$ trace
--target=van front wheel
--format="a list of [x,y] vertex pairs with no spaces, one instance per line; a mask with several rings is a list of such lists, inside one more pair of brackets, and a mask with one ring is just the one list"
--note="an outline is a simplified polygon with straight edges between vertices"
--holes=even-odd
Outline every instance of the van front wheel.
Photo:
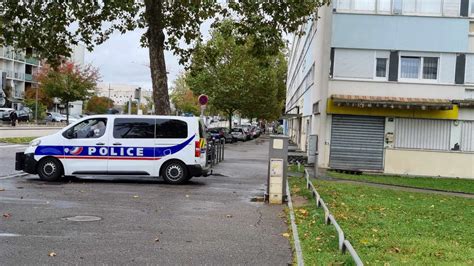
[[61,179],[63,170],[61,162],[55,158],[50,157],[48,158],[43,159],[38,163],[38,167],[37,171],[39,176],[41,180],[50,181],[55,182],[53,181],[58,181]]
[[188,176],[188,172],[186,167],[182,162],[176,161],[172,161],[165,164],[164,167],[162,175],[164,181],[170,184],[181,184],[189,180]]

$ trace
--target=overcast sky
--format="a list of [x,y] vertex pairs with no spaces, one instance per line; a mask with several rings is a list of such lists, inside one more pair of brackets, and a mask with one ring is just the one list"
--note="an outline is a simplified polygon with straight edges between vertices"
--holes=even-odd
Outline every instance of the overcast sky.
[[[140,38],[144,31],[143,29],[139,29],[122,35],[116,32],[103,44],[97,47],[91,52],[86,51],[85,62],[90,63],[99,69],[102,82],[107,83],[115,83],[130,84],[140,86],[145,89],[152,89],[150,74],[148,48],[144,48],[140,47]],[[178,58],[168,51],[165,51],[165,59],[168,73],[168,83],[170,87],[178,75],[184,71],[183,66],[179,65]],[[209,38],[209,30],[211,21],[206,21],[201,27],[201,31],[205,39]]]

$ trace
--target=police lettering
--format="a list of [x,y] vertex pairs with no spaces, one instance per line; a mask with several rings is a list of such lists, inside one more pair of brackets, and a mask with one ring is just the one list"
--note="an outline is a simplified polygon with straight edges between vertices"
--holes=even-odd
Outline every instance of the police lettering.
[[96,155],[105,156],[109,155],[112,156],[136,156],[143,157],[144,155],[144,148],[138,147],[88,147],[88,155],[91,156],[98,156]]

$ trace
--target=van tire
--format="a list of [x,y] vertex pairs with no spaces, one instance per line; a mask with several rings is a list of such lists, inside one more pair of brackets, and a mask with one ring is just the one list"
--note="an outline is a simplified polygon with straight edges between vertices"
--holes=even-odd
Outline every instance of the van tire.
[[187,168],[185,164],[181,162],[176,160],[172,160],[172,161],[167,162],[163,165],[162,176],[165,182],[169,184],[182,184],[189,180],[188,172]]
[[60,181],[62,178],[63,171],[63,167],[61,163],[58,159],[51,157],[47,157],[41,160],[40,160],[37,167],[37,171],[39,176],[41,180],[52,182]]

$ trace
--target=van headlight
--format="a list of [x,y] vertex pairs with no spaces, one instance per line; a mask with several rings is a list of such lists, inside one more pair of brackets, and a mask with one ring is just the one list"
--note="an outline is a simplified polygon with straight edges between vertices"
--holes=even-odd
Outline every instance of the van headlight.
[[39,139],[38,139],[31,141],[29,144],[29,146],[34,147],[38,146],[41,142],[41,140]]

